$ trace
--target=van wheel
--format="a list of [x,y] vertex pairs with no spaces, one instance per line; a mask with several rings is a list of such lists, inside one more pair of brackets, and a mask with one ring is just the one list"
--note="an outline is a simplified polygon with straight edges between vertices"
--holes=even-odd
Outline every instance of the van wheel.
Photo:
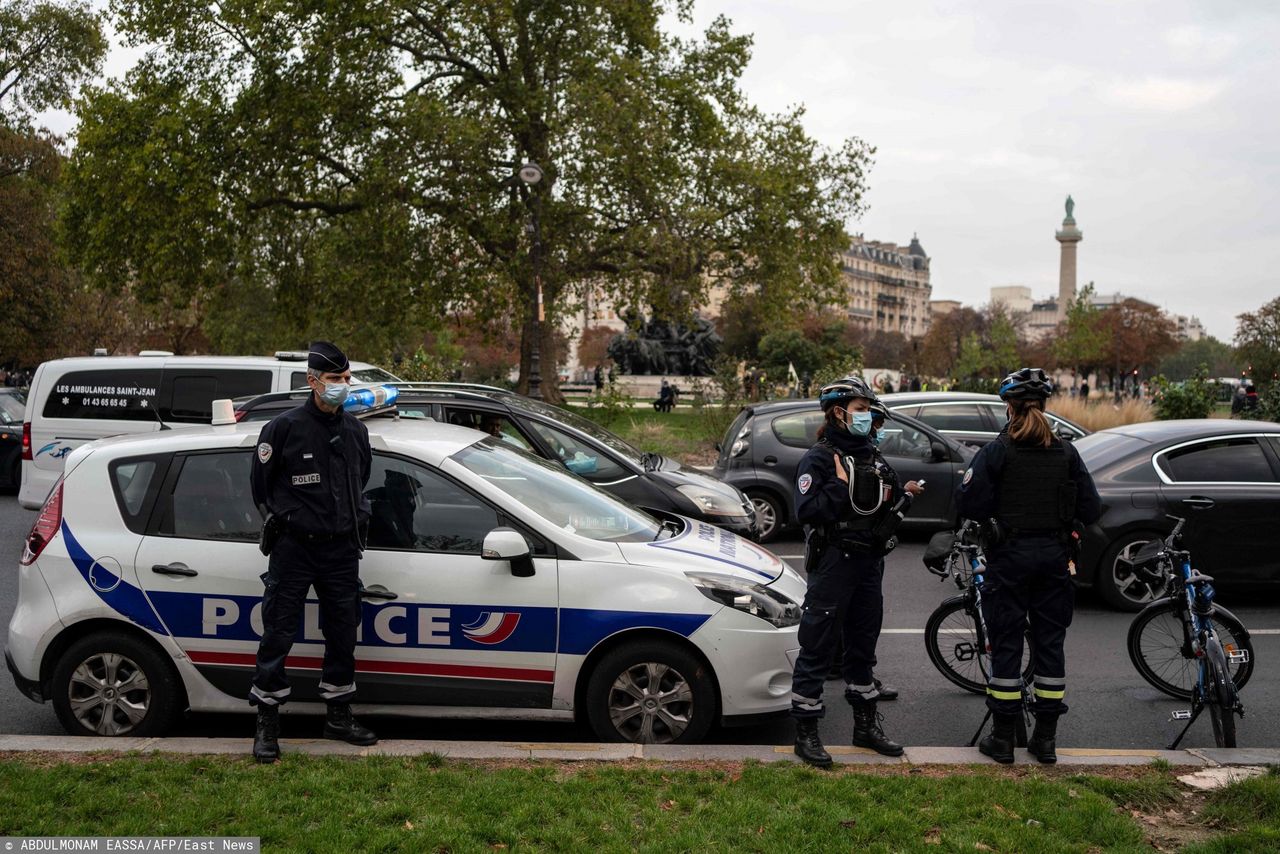
[[79,736],[154,736],[163,734],[175,721],[181,710],[182,687],[175,669],[152,647],[131,636],[115,632],[105,632],[87,636],[73,643],[57,662],[52,679],[52,701],[56,714],[68,733]]
[[775,540],[785,526],[785,510],[781,505],[779,501],[767,493],[758,491],[748,491],[748,495],[756,511],[757,531],[757,541],[763,544]]
[[586,690],[587,718],[595,733],[602,741],[669,744],[695,743],[703,738],[712,725],[716,705],[715,688],[707,666],[686,650],[674,644],[660,641],[637,641],[625,644],[605,655],[592,672]]

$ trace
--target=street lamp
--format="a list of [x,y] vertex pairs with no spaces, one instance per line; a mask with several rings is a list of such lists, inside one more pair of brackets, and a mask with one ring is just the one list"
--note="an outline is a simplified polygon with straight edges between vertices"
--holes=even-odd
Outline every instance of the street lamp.
[[530,372],[528,384],[528,397],[542,401],[540,369],[540,329],[544,316],[544,312],[540,274],[541,237],[540,232],[540,196],[531,189],[543,178],[543,170],[536,164],[531,161],[523,164],[517,172],[519,179],[529,186],[533,197],[531,234],[532,240],[531,255],[533,275],[535,287],[535,310],[533,314],[531,349],[530,354]]

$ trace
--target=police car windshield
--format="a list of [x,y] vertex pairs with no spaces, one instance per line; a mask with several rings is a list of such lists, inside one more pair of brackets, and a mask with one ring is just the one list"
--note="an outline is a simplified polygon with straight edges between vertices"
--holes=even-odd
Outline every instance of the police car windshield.
[[641,511],[620,502],[557,464],[514,448],[496,438],[489,437],[454,454],[452,458],[469,471],[484,479],[491,487],[512,497],[533,512],[568,532],[594,540],[618,542],[646,542],[654,540],[662,528],[659,522]]

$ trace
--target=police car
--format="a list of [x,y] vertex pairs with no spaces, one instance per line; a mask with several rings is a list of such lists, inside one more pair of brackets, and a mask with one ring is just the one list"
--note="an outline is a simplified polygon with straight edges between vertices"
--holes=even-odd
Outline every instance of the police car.
[[[726,530],[678,516],[656,518],[617,500],[560,466],[467,427],[387,417],[366,420],[375,457],[367,493],[373,514],[361,568],[363,615],[357,650],[358,710],[368,714],[586,720],[601,740],[682,743],[698,741],[714,723],[745,722],[787,710],[804,582],[772,553]],[[30,533],[21,561],[19,595],[8,633],[6,660],[20,690],[34,701],[50,701],[67,732],[85,735],[158,735],[185,712],[250,712],[246,699],[262,627],[261,599],[267,560],[258,550],[260,519],[250,496],[249,471],[261,424],[232,424],[100,440],[75,449]],[[288,663],[294,695],[287,712],[321,712],[318,688],[323,651],[319,605],[312,599]]]

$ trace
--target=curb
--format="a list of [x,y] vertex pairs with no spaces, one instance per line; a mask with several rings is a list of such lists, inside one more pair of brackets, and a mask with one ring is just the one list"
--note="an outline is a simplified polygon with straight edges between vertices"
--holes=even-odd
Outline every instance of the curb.
[[[386,740],[368,748],[322,739],[281,739],[283,753],[352,756],[417,756],[430,754],[465,760],[524,760],[612,762],[631,761],[686,762],[722,761],[798,762],[789,745],[666,745]],[[0,735],[0,752],[43,752],[77,754],[138,752],[189,755],[249,755],[252,742],[250,738],[69,738],[58,736]],[[1075,766],[1145,765],[1160,759],[1174,766],[1214,767],[1234,765],[1280,765],[1280,749],[1258,748],[1169,750],[1100,748],[1059,748],[1057,764]],[[993,765],[973,747],[906,747],[904,757],[885,757],[864,748],[834,745],[827,748],[837,763],[892,765]],[[1015,765],[1040,765],[1024,751],[1018,750]]]

